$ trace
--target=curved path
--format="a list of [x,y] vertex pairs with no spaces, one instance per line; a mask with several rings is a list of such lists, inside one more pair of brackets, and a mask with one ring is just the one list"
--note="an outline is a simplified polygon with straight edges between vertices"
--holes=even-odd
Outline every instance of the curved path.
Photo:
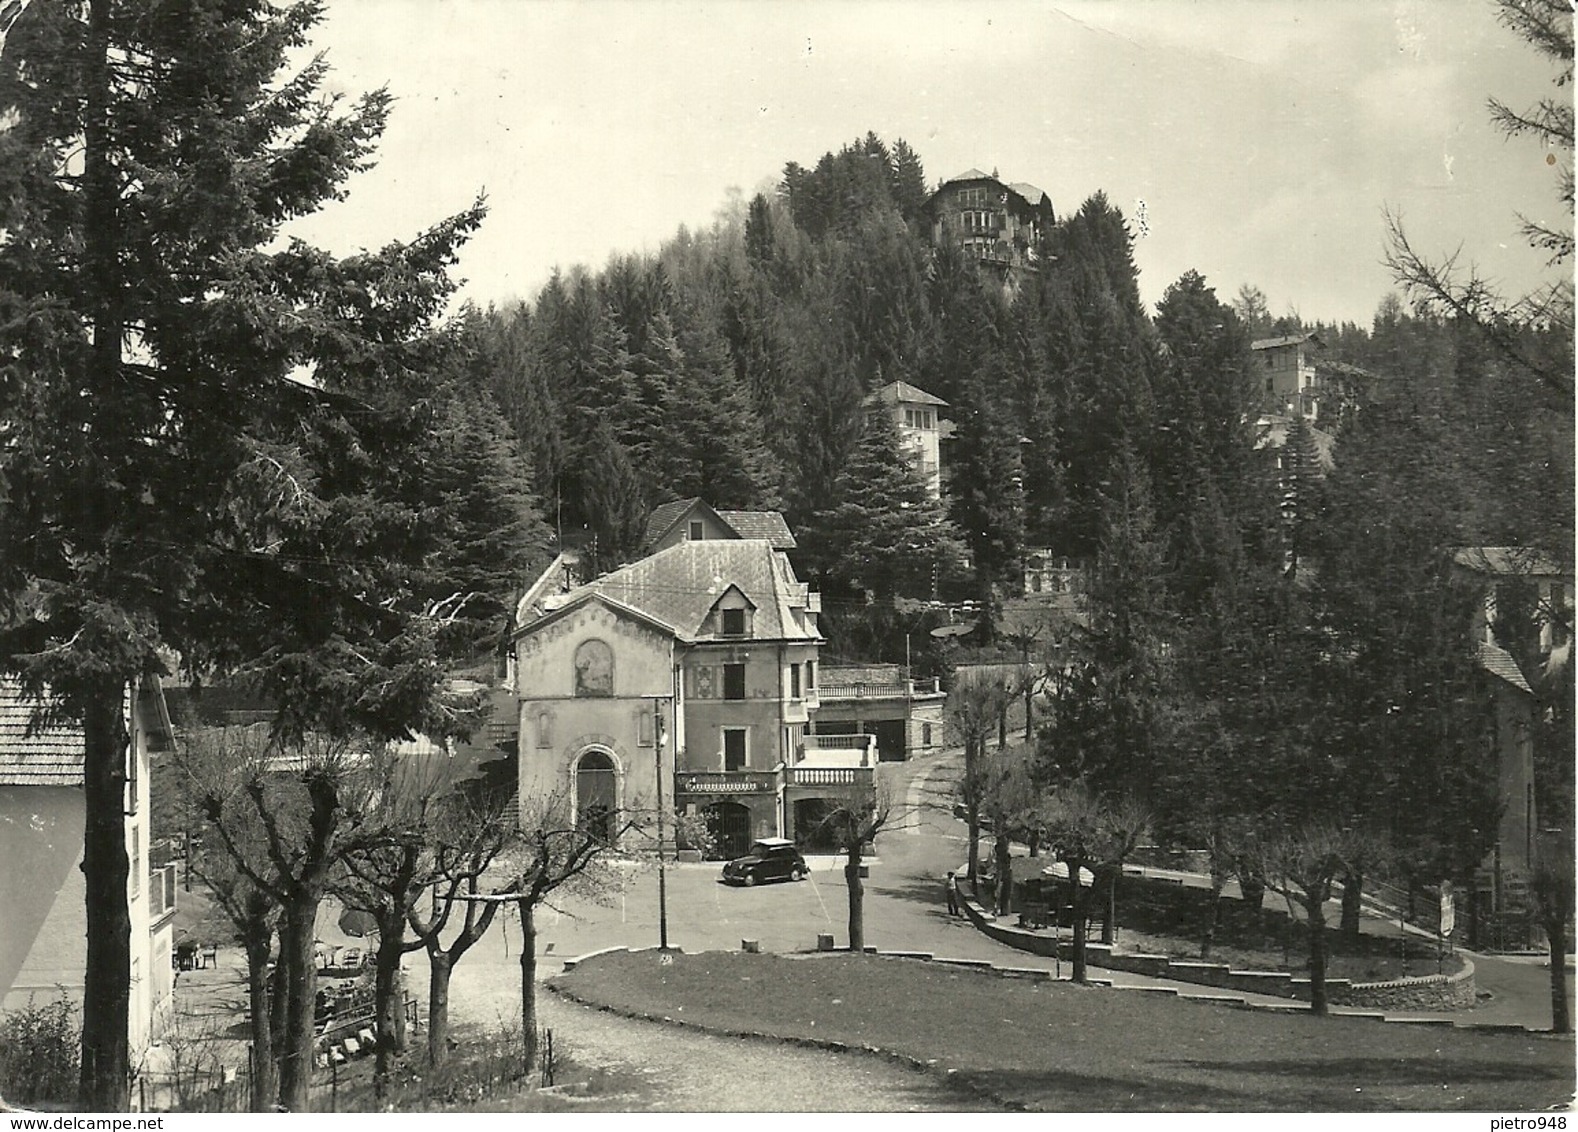
[[621,1017],[574,1003],[545,989],[537,1005],[544,1025],[563,1035],[583,1079],[589,1069],[596,1089],[583,1106],[592,1111],[873,1111],[982,1111],[982,1103],[934,1076],[878,1056],[820,1050],[742,1037],[722,1037],[676,1026]]
[[722,1037],[671,1025],[628,1019],[574,1003],[545,990],[538,1003],[543,1025],[565,1035],[578,1070],[607,1074],[582,1107],[590,1111],[755,1112],[853,1112],[982,1111],[982,1102],[949,1087],[944,1080],[874,1055],[836,1053],[752,1039]]

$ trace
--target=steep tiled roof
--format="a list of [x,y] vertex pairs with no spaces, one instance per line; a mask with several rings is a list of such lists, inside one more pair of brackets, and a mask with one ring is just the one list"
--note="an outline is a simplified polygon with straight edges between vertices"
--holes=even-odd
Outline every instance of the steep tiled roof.
[[1318,345],[1320,341],[1315,333],[1310,332],[1294,335],[1282,336],[1251,341],[1251,348],[1255,350],[1300,344],[1314,340]]
[[673,526],[685,512],[695,505],[703,502],[698,498],[675,500],[661,504],[653,510],[648,519],[643,539],[642,545],[646,546],[655,542]]
[[38,702],[25,697],[19,685],[9,679],[0,679],[0,786],[80,786],[83,780],[83,733],[80,725],[68,723],[41,728],[34,728],[35,712],[39,706]]
[[796,549],[797,543],[781,513],[776,511],[718,511],[719,517],[743,539],[765,539],[777,550]]
[[730,586],[737,587],[756,608],[753,639],[818,640],[817,634],[794,616],[792,609],[805,607],[808,587],[794,578],[792,567],[766,540],[690,540],[669,547],[570,592],[548,617],[597,594],[672,628],[684,640],[695,640],[715,603]]
[[1524,693],[1533,695],[1532,689],[1515,661],[1507,651],[1491,643],[1481,641],[1479,645],[1478,659],[1481,667],[1493,675],[1505,681]]
[[888,383],[867,395],[866,402],[899,403],[915,403],[940,406],[947,406],[949,403],[907,382],[901,380]]
[[1034,185],[1024,182],[1008,183],[1009,188],[1022,197],[1033,206],[1037,205],[1043,197],[1047,196],[1044,191]]

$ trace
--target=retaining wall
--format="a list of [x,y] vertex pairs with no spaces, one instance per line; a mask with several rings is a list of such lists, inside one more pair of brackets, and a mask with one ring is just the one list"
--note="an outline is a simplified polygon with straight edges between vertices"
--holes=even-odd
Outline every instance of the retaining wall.
[[[1255,993],[1309,1002],[1310,979],[1279,971],[1236,970],[1227,965],[1152,955],[1113,953],[1110,945],[1087,941],[1086,958],[1088,965],[1244,993]],[[1463,956],[1464,969],[1453,975],[1433,975],[1374,983],[1353,983],[1350,979],[1328,978],[1325,985],[1329,1004],[1401,1011],[1442,1011],[1467,1009],[1477,1000],[1473,964]],[[961,894],[961,906],[975,926],[989,937],[1017,949],[1049,957],[1061,948],[1060,958],[1072,960],[1072,940],[1007,925]]]

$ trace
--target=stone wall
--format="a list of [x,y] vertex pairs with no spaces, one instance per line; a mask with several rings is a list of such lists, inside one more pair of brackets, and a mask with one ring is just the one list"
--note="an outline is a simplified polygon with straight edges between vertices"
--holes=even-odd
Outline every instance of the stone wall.
[[1394,1011],[1412,1011],[1431,1012],[1465,1010],[1475,1005],[1477,992],[1472,961],[1463,955],[1464,969],[1452,975],[1437,975],[1407,978],[1377,983],[1353,984],[1341,999],[1332,999],[1342,1005],[1357,1006]]
[[[1086,961],[1093,966],[1236,992],[1260,994],[1309,1002],[1311,980],[1287,972],[1238,970],[1222,964],[1176,959],[1158,955],[1114,954],[1108,945],[1087,941]],[[1328,1002],[1334,1005],[1390,1010],[1435,1012],[1467,1009],[1475,1004],[1476,992],[1473,964],[1463,955],[1464,969],[1456,974],[1417,977],[1378,983],[1356,984],[1345,978],[1326,979]],[[1060,958],[1072,959],[1072,942],[1066,936],[1060,940],[1044,932],[1017,928],[993,916],[967,897],[960,901],[968,917],[986,935],[1019,950],[1050,957],[1060,948]]]

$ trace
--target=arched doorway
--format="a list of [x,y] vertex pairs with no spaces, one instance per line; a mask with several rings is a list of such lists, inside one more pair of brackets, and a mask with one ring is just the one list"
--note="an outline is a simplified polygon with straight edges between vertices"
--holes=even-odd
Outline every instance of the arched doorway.
[[590,750],[581,755],[575,770],[577,824],[580,829],[604,841],[614,841],[617,806],[617,768],[611,756],[604,751]]
[[722,801],[707,805],[702,811],[712,842],[712,859],[730,859],[746,855],[751,843],[751,813],[747,807],[738,803]]

